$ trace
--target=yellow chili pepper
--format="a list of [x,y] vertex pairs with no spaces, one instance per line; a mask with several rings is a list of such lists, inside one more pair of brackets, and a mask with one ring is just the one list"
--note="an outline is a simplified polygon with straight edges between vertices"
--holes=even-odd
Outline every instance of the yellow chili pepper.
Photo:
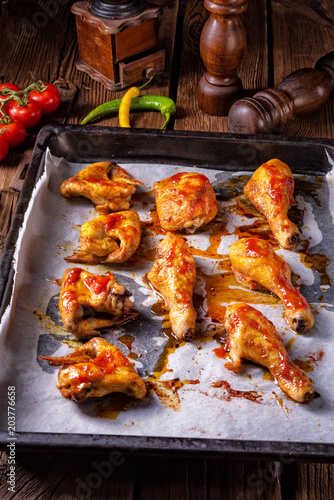
[[119,109],[119,123],[121,127],[130,127],[130,111],[131,101],[134,97],[138,97],[139,95],[139,89],[136,87],[132,87],[126,92],[121,100],[120,106]]

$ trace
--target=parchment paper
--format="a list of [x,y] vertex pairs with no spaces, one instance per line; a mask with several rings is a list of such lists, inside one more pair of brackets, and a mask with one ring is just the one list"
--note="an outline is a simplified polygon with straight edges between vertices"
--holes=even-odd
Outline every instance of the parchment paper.
[[[217,358],[212,351],[221,344],[212,339],[198,339],[180,346],[169,354],[167,370],[160,380],[179,379],[182,383],[178,393],[179,407],[166,408],[156,394],[152,394],[119,413],[116,419],[99,418],[96,413],[96,401],[77,404],[63,398],[55,387],[58,369],[38,360],[39,354],[61,356],[72,350],[51,332],[53,321],[47,314],[60,289],[55,282],[69,266],[64,260],[78,245],[80,226],[97,215],[91,202],[82,198],[68,201],[59,196],[59,187],[62,181],[80,171],[87,164],[69,163],[48,153],[45,172],[35,188],[18,242],[15,257],[16,276],[11,304],[2,319],[0,343],[2,350],[1,378],[5,388],[9,385],[16,385],[17,431],[176,437],[313,442],[333,442],[333,419],[334,389],[333,292],[331,284],[322,282],[320,274],[306,266],[298,252],[277,250],[289,263],[315,315],[315,326],[305,335],[297,335],[289,329],[283,317],[283,306],[279,304],[252,304],[274,322],[286,345],[291,338],[289,353],[292,359],[313,359],[311,377],[320,396],[305,406],[286,398],[277,385],[265,376],[266,369],[244,362],[239,373],[235,374],[224,368],[225,360]],[[136,263],[113,266],[80,266],[100,275],[110,270],[122,279],[134,295],[135,303],[141,314],[137,323],[130,323],[105,338],[109,340],[129,331],[138,338],[149,335],[141,356],[135,360],[135,366],[144,378],[148,376],[168,338],[162,333],[162,317],[152,315],[150,307],[158,298],[143,286],[142,278],[154,262],[141,260]],[[318,187],[316,194],[295,193],[299,208],[304,211],[302,234],[308,239],[313,253],[334,255],[333,204],[333,176],[331,172]],[[119,163],[134,177],[145,183],[137,191],[149,193],[143,204],[143,196],[131,207],[137,210],[142,221],[150,221],[150,209],[154,206],[153,182],[190,168],[163,165]],[[236,227],[245,224],[245,219],[226,210],[235,200],[219,202],[228,233],[233,233]],[[237,178],[242,175],[195,168],[207,176],[216,190],[232,175]],[[203,280],[198,278],[195,292],[204,296],[198,329],[199,334],[207,329],[206,318],[205,288]],[[208,273],[217,273],[220,260],[195,256],[197,268]],[[186,236],[189,245],[204,250],[209,246],[209,234],[205,232]],[[222,236],[217,253],[227,256],[230,244],[239,239],[234,233]],[[153,249],[162,236],[151,235],[144,238],[143,246]],[[258,396],[255,401],[233,394],[229,387],[236,391],[253,391]],[[333,266],[330,261],[327,272],[333,277]],[[212,387],[218,381],[228,382],[221,387]]]

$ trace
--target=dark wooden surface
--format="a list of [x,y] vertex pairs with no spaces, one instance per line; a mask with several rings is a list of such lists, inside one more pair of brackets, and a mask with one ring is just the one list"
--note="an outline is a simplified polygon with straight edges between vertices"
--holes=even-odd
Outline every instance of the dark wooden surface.
[[[227,458],[159,457],[139,456],[132,454],[122,457],[112,470],[106,463],[110,458],[101,454],[38,452],[22,453],[17,445],[16,494],[9,494],[7,490],[8,457],[5,452],[1,454],[0,487],[0,499],[79,499],[83,498],[152,500],[161,499],[253,500],[262,499],[330,500],[334,498],[334,465],[311,463],[298,463],[291,460],[272,461],[260,460],[231,460]],[[71,1],[44,1],[13,0],[2,2],[0,57],[0,82],[10,81],[24,87],[30,82],[30,70],[35,77],[50,82],[61,79],[72,82],[79,88],[66,123],[78,123],[94,106],[124,94],[111,92],[74,67],[78,56],[74,17],[70,12]],[[333,5],[330,0],[301,2],[266,0],[253,0],[242,17],[248,37],[248,52],[239,71],[246,95],[252,95],[257,91],[280,83],[289,73],[303,67],[312,67],[321,56],[333,49]],[[201,1],[155,0],[163,9],[163,16],[159,19],[161,46],[166,49],[166,69],[163,80],[154,82],[145,92],[152,94],[170,95],[177,101],[177,115],[170,126],[177,130],[192,130],[228,132],[227,118],[204,115],[197,107],[197,85],[205,70],[199,55],[199,41],[202,28],[208,15]],[[29,145],[29,141],[11,152],[0,166],[0,254],[3,249],[19,195],[9,187],[21,158]],[[334,106],[333,99],[311,116],[295,118],[283,133],[293,136],[334,137]],[[134,127],[157,128],[162,125],[162,116],[154,112],[135,115],[132,122]],[[98,124],[118,126],[117,116],[103,120]],[[104,477],[93,475],[103,462],[105,467]],[[53,121],[50,116],[43,124]]]

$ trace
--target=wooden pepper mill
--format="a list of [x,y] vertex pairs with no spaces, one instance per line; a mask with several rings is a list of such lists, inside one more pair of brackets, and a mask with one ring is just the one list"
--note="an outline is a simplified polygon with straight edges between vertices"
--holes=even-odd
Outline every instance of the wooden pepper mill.
[[75,2],[71,8],[76,17],[77,36],[79,51],[79,60],[76,65],[78,69],[87,73],[94,79],[99,81],[111,90],[119,90],[165,69],[165,50],[157,50],[159,41],[157,19],[161,12],[158,6],[149,3],[144,0],[88,0]]
[[334,91],[334,50],[318,60],[314,69],[306,68],[295,71],[288,76],[275,88],[271,88],[258,92],[251,98],[244,98],[234,103],[229,112],[228,117],[229,128],[232,132],[248,134],[275,132],[280,132],[294,117],[306,115],[319,109],[329,98]]
[[237,75],[237,70],[241,64],[246,53],[247,42],[245,29],[239,15],[247,9],[247,0],[204,0],[204,5],[211,14],[203,28],[200,41],[200,51],[201,57],[206,67],[207,71],[200,81],[198,89],[198,104],[200,109],[207,114],[217,116],[226,116],[232,104],[241,96],[242,84],[240,79]]

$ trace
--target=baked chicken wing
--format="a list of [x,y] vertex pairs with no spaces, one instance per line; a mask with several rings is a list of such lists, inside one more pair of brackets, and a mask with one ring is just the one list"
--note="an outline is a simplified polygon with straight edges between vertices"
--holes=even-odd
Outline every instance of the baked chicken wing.
[[183,238],[172,233],[168,232],[165,238],[161,241],[157,247],[156,260],[152,268],[147,275],[148,280],[157,291],[162,295],[169,310],[169,316],[172,332],[176,338],[181,339],[190,340],[194,337],[195,331],[195,324],[197,315],[192,302],[192,297],[196,279],[196,269],[194,259],[186,242]]
[[146,387],[144,382],[132,366],[127,358],[114,346],[102,338],[93,338],[84,344],[71,354],[61,357],[41,356],[38,358],[48,361],[51,366],[61,366],[58,373],[58,382],[56,386],[60,391],[63,397],[78,402],[82,402],[93,397],[100,397],[115,392],[120,392],[141,400],[146,394]]
[[76,175],[64,181],[60,187],[60,194],[68,199],[76,197],[83,196],[89,199],[96,205],[96,209],[103,213],[108,213],[111,211],[127,210],[130,206],[131,202],[131,196],[135,193],[137,185],[142,185],[143,183],[132,178],[127,172],[112,161],[106,161],[89,165]]
[[252,203],[261,214],[268,220],[271,230],[281,246],[286,249],[293,249],[300,241],[300,233],[296,225],[288,219],[287,213],[291,205],[296,205],[293,195],[294,187],[294,181],[292,173],[289,166],[277,159],[273,159],[262,165],[256,170],[246,185],[244,191]]
[[289,265],[280,257],[275,253],[269,242],[258,238],[253,237],[251,238],[244,238],[235,243],[230,246],[230,257],[234,274],[239,283],[249,288],[254,289],[265,288],[276,294],[283,301],[285,318],[292,329],[298,333],[304,333],[310,329],[314,323],[314,319],[307,301],[291,283],[291,270]]
[[131,257],[139,246],[141,230],[139,217],[136,211],[131,210],[104,215],[101,215],[82,225],[80,237],[81,252],[65,258],[68,262],[93,264],[120,263],[125,261]]
[[314,394],[313,382],[308,378],[307,374],[292,361],[289,356],[282,341],[273,324],[260,312],[247,304],[240,303],[228,306],[225,315],[225,328],[228,334],[227,343],[227,347],[230,360],[224,367],[235,372],[239,370],[242,358],[258,363],[268,368],[282,390],[286,392],[290,397],[299,402],[308,402],[313,398]]
[[[63,275],[61,290],[59,300],[59,309],[65,329],[78,337],[99,336],[98,329],[119,325],[137,316],[138,313],[130,313],[133,303],[130,299],[131,293],[122,286],[118,284],[114,275],[110,272],[103,276],[93,274],[80,268],[68,268]],[[85,309],[91,313],[90,317],[84,318]],[[100,317],[95,313],[106,313],[106,317]]]
[[189,233],[193,232],[202,225],[211,221],[216,215],[218,211],[218,206],[214,191],[208,179],[205,175],[194,172],[189,173],[183,172],[154,183],[154,189],[157,211],[161,226],[165,231],[176,231],[185,229]]

